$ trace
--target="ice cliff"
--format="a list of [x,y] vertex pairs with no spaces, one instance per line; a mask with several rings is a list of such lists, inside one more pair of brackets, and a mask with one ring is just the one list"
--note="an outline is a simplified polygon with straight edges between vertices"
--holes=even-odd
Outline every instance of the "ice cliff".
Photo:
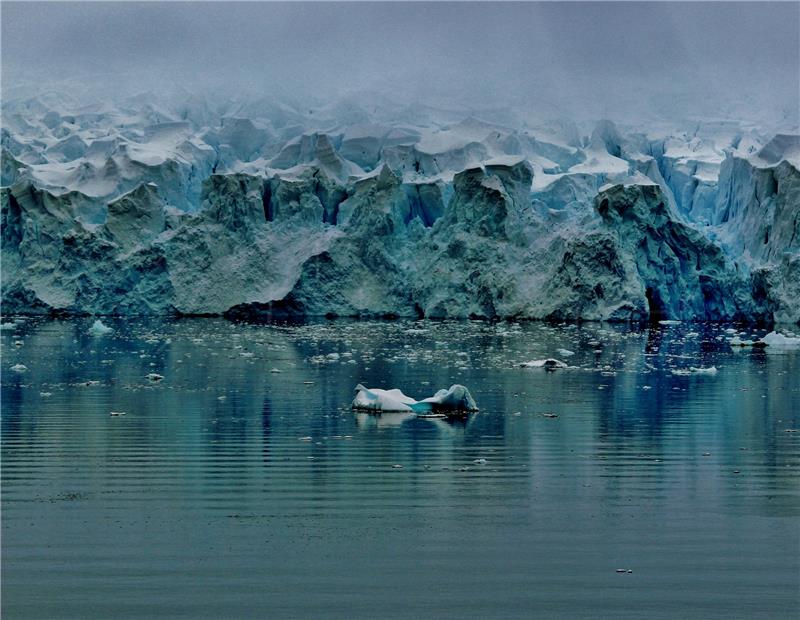
[[49,98],[4,102],[2,138],[2,304],[5,313],[172,314],[224,314],[235,317],[306,315],[468,317],[509,317],[576,320],[701,320],[800,321],[800,139],[795,128],[766,131],[735,121],[697,123],[691,128],[618,126],[607,120],[590,125],[567,122],[497,124],[489,114],[458,117],[456,112],[399,110],[388,113],[349,102],[318,111],[269,100],[219,104],[201,98],[161,101],[154,96],[119,103],[61,109]]

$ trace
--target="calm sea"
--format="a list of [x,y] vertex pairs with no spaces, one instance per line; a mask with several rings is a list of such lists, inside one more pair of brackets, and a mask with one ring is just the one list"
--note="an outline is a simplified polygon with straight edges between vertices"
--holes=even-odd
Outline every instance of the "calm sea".
[[[797,618],[800,614],[800,352],[732,351],[726,343],[730,326],[686,324],[648,328],[471,322],[331,321],[300,325],[243,325],[215,319],[105,321],[115,332],[98,338],[87,334],[92,320],[23,320],[2,332],[2,609],[4,618],[607,618]],[[355,384],[399,389],[418,399],[457,382],[468,387],[482,411],[460,420],[418,419],[401,414],[363,415],[349,410]],[[521,362],[548,357],[560,359],[575,367],[553,372],[518,367]],[[714,366],[717,374],[684,372]]]

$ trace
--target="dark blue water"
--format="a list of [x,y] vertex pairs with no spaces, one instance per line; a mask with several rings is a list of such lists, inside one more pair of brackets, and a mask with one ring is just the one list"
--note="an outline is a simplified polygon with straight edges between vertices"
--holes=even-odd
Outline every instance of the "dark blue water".
[[[463,322],[330,322],[300,326],[247,326],[214,319],[112,322],[113,335],[89,337],[90,321],[27,320],[2,333],[2,605],[4,618],[600,618],[797,618],[800,610],[800,430],[800,370],[800,354],[729,349],[722,326],[682,325],[639,330],[622,327]],[[371,387],[398,388],[419,399],[457,382],[468,386],[482,411],[459,421],[414,419],[400,414],[356,415],[348,407],[358,382]],[[559,347],[576,352],[564,360],[579,368],[550,372],[514,367],[521,362],[555,355]],[[718,367],[714,376],[673,374],[693,366]]]

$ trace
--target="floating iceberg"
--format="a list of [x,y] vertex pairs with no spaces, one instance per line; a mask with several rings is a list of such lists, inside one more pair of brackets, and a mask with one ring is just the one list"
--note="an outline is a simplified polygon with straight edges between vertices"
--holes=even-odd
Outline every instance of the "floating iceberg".
[[712,375],[716,375],[718,371],[717,367],[712,366],[710,367],[690,367],[690,371],[694,374]]
[[569,367],[565,362],[552,358],[547,358],[549,359],[534,360],[520,364],[521,367],[528,368],[543,368],[546,370],[551,370],[567,368]]
[[93,336],[100,336],[105,335],[113,331],[113,329],[103,324],[101,320],[97,319],[92,325],[89,329],[88,333]]
[[431,397],[418,401],[404,394],[398,389],[385,390],[379,389],[369,389],[360,384],[356,386],[356,395],[352,404],[353,409],[381,412],[412,412],[418,414],[451,413],[460,412],[477,411],[478,408],[468,389],[461,385],[454,385],[447,389],[440,390]]
[[800,348],[800,338],[796,337],[791,337],[772,331],[757,342],[763,346],[786,348]]
[[682,376],[688,376],[696,374],[712,376],[717,374],[718,370],[716,367],[712,366],[713,367],[690,367],[687,369],[675,369],[671,370],[671,375]]

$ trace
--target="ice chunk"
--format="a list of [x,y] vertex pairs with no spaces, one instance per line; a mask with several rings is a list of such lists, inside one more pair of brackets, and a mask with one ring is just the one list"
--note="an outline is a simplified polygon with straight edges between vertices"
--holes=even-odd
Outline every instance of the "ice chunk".
[[712,375],[716,375],[718,371],[717,367],[712,366],[710,367],[690,367],[690,371],[695,374]]
[[758,342],[764,346],[787,348],[800,348],[800,338],[796,337],[789,337],[774,331],[766,335]]
[[11,365],[10,370],[17,372],[23,372],[27,371],[27,367],[23,364],[16,364],[12,366]]
[[560,356],[565,357],[570,357],[576,354],[572,351],[567,349],[561,348],[556,350],[556,351]]
[[101,320],[97,319],[92,325],[89,329],[88,333],[93,336],[101,336],[113,332],[113,329],[103,324]]
[[360,384],[355,387],[357,393],[352,404],[353,409],[387,412],[411,412],[419,414],[474,411],[478,410],[477,405],[466,387],[456,384],[447,389],[440,390],[431,397],[418,401],[404,394],[398,389],[385,390],[379,389],[369,389]]
[[675,369],[671,370],[671,374],[678,376],[689,376],[693,374],[707,375],[711,376],[716,375],[718,371],[717,368],[712,366],[713,367],[690,367],[687,369]]
[[728,340],[731,347],[750,347],[755,343],[751,340],[743,340],[736,336]]
[[551,370],[567,368],[568,366],[565,362],[552,358],[547,358],[549,359],[534,360],[520,364],[521,367],[528,368],[543,368],[547,370]]

